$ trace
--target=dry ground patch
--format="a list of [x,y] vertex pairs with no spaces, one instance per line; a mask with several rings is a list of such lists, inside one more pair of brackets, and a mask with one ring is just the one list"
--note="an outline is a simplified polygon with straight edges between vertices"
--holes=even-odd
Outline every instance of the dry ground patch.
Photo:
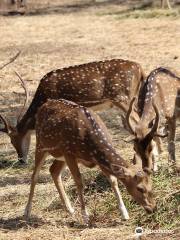
[[[73,7],[74,1],[62,0],[58,7],[58,1],[52,1],[56,9],[68,9],[68,11],[51,11],[51,15],[38,12],[26,16],[0,17],[0,65],[18,50],[22,51],[21,55],[15,62],[0,73],[0,110],[15,123],[14,117],[23,102],[23,91],[17,78],[14,73],[15,69],[26,81],[29,89],[33,93],[43,75],[54,69],[87,62],[115,58],[130,59],[139,62],[148,74],[155,66],[168,66],[173,68],[180,74],[180,49],[179,45],[180,33],[180,21],[177,17],[145,18],[119,18],[119,12],[126,8],[116,4],[92,6],[77,8]],[[131,239],[136,226],[141,225],[145,228],[156,229],[172,229],[173,233],[147,236],[147,239],[157,238],[162,239],[178,239],[178,205],[179,197],[177,193],[179,185],[176,175],[168,172],[165,165],[160,174],[154,177],[155,193],[161,210],[152,216],[146,216],[143,210],[131,201],[123,189],[123,195],[130,212],[131,218],[130,222],[121,222],[114,197],[106,180],[95,171],[90,171],[83,168],[86,184],[86,197],[92,220],[92,229],[86,229],[81,222],[78,203],[74,184],[67,171],[64,176],[65,185],[77,211],[76,215],[72,218],[63,210],[58,198],[56,191],[48,172],[49,160],[42,170],[40,179],[35,194],[32,219],[27,223],[22,216],[28,194],[34,156],[34,137],[29,157],[31,165],[25,169],[15,164],[16,155],[6,136],[0,133],[0,203],[0,239],[90,239]],[[131,160],[133,152],[132,145],[123,141],[129,134],[119,127],[120,121],[119,114],[115,109],[101,114],[112,134],[115,146],[125,159]],[[177,143],[177,159],[180,159],[179,142],[179,128],[178,126]],[[160,156],[163,163],[167,162],[167,152]],[[70,8],[64,7],[71,4]],[[78,1],[81,5],[83,1]],[[43,8],[42,4],[39,8]]]

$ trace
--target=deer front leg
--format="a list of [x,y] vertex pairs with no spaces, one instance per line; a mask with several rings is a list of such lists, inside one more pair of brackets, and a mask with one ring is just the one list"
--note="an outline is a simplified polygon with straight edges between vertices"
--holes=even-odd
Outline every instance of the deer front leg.
[[163,145],[162,141],[160,137],[154,137],[154,140],[152,140],[152,158],[153,170],[155,173],[158,169],[158,164],[157,164],[159,160],[159,154],[163,152]]
[[165,2],[166,2],[169,9],[172,10],[172,8],[169,0],[161,0],[161,8],[164,8],[165,6]]
[[60,196],[61,200],[65,206],[67,210],[71,215],[72,213],[73,215],[74,211],[73,207],[72,207],[69,199],[66,194],[62,181],[62,172],[65,166],[66,166],[65,162],[56,160],[54,160],[54,161],[50,168],[50,172],[53,179],[56,187]]
[[157,172],[158,168],[158,164],[157,163],[159,159],[159,158],[158,143],[156,138],[155,141],[153,139],[151,143],[152,147],[152,163],[151,163],[153,171],[156,172]]
[[176,124],[176,120],[175,115],[174,117],[167,119],[168,135],[168,154],[169,152],[168,160],[170,164],[170,162],[173,163],[176,161],[175,156],[175,138]]
[[169,0],[167,0],[167,4],[169,9],[172,10],[172,8]]
[[107,174],[109,173],[104,172],[104,173],[108,179],[114,192],[117,199],[120,212],[122,216],[123,221],[124,220],[128,220],[129,219],[129,215],[127,210],[124,204],[120,191],[118,186],[118,182],[116,177],[112,175]]
[[82,216],[83,220],[86,225],[89,225],[89,215],[87,211],[85,206],[84,193],[84,188],[82,179],[81,174],[79,170],[77,162],[75,158],[71,156],[67,155],[65,156],[66,162],[69,168],[75,182],[77,189],[79,199],[80,203]]
[[30,191],[28,202],[25,209],[24,215],[27,220],[30,216],[31,215],[32,201],[34,194],[35,185],[36,185],[38,178],[41,167],[43,165],[45,158],[46,154],[38,151],[39,150],[36,150],[35,157],[35,166],[32,177]]

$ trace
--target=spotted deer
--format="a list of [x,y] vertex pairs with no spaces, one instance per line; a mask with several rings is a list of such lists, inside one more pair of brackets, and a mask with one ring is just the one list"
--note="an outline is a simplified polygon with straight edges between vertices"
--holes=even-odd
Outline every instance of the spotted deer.
[[102,121],[93,111],[69,101],[61,99],[62,100],[49,100],[39,108],[36,117],[36,127],[35,125],[36,135],[35,166],[32,178],[30,193],[28,203],[25,212],[27,219],[30,215],[34,190],[40,170],[47,156],[51,154],[55,159],[50,169],[51,174],[57,189],[64,204],[69,212],[73,213],[74,211],[64,190],[61,177],[62,171],[66,165],[67,165],[72,175],[76,185],[80,203],[82,215],[85,223],[88,223],[88,214],[85,205],[83,191],[83,185],[78,165],[80,163],[90,168],[94,167],[97,165],[109,180],[117,198],[121,214],[124,219],[128,219],[129,216],[124,204],[118,187],[117,178],[121,180],[132,197],[150,213],[155,210],[155,201],[153,198],[151,188],[151,183],[148,176],[150,171],[143,171],[141,165],[133,165],[124,160],[115,150],[112,145],[111,139],[105,126]]
[[[144,166],[151,168],[153,167],[153,163],[158,156],[158,154],[155,143],[154,141],[156,137],[163,137],[167,136],[168,142],[168,151],[169,155],[168,158],[170,163],[176,163],[175,154],[175,142],[176,120],[180,114],[180,100],[179,96],[180,90],[180,78],[169,69],[160,67],[152,71],[147,78],[144,84],[141,88],[139,94],[138,99],[137,110],[139,114],[139,120],[137,124],[131,121],[130,116],[133,112],[135,97],[131,102],[129,110],[127,116],[127,121],[132,132],[135,137],[134,142],[135,158],[134,156],[135,162],[141,160]],[[166,130],[166,134],[158,134],[158,126],[164,127]],[[157,108],[153,108],[153,102],[156,104]],[[156,120],[156,124],[153,125],[154,117]],[[177,165],[177,169],[179,169],[178,163]]]
[[41,80],[34,97],[29,107],[20,121],[20,117],[16,127],[10,125],[6,119],[1,114],[1,118],[6,126],[0,129],[0,131],[7,133],[11,140],[11,142],[15,148],[20,162],[26,162],[30,141],[31,132],[35,127],[35,116],[39,107],[49,99],[66,99],[83,105],[87,107],[100,106],[112,104],[120,108],[125,112],[128,110],[129,103],[133,96],[136,95],[144,78],[144,74],[140,65],[134,62],[120,59],[115,59],[106,61],[94,62],[52,71],[45,75]]

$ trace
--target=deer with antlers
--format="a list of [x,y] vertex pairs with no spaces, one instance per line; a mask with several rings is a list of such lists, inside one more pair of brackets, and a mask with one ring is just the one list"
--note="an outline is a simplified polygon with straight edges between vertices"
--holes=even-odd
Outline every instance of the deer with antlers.
[[[180,88],[180,78],[169,69],[160,67],[152,71],[147,78],[144,84],[141,88],[139,93],[138,100],[137,108],[136,110],[139,114],[139,121],[136,123],[132,122],[130,116],[133,112],[135,97],[131,102],[129,110],[127,114],[127,121],[132,132],[135,137],[134,142],[134,148],[135,152],[134,162],[142,161],[144,167],[153,168],[153,163],[157,157],[157,153],[156,146],[154,142],[156,137],[168,137],[168,142],[169,162],[177,165],[177,171],[179,168],[175,158],[175,142],[176,120],[179,116],[180,110],[179,112],[180,102],[179,98]],[[165,134],[158,133],[158,126],[163,126],[167,130]],[[156,103],[156,108],[153,108],[152,102]]]
[[[33,129],[34,131],[36,119],[35,116],[39,107],[49,99],[61,99],[61,98],[73,101],[87,107],[112,104],[120,108],[125,112],[127,112],[130,101],[134,95],[136,95],[139,90],[141,83],[144,79],[144,74],[141,67],[138,63],[120,59],[110,60],[90,63],[51,71],[42,78],[34,97],[29,107],[23,117],[18,122],[16,127],[10,125],[6,119],[1,115],[1,119],[4,124],[4,128],[1,128],[0,131],[7,133],[11,140],[11,142],[17,151],[18,157],[21,162],[26,162],[30,141],[30,136]],[[23,85],[26,90],[26,101],[27,103],[28,92],[24,82]],[[22,82],[24,81],[20,78]]]
[[[139,204],[143,206],[148,213],[152,213],[155,209],[155,201],[153,198],[151,188],[151,183],[149,177],[149,171],[142,170],[142,165],[132,165],[119,156],[112,145],[111,139],[105,126],[102,121],[93,111],[69,101],[61,99],[62,100],[49,100],[39,108],[36,117],[36,127],[35,125],[36,135],[35,168],[33,173],[29,198],[25,213],[26,218],[30,216],[34,191],[40,170],[47,156],[51,154],[55,159],[50,169],[51,174],[62,201],[70,213],[74,212],[69,200],[64,190],[61,177],[62,171],[66,165],[67,165],[72,175],[76,185],[80,203],[82,215],[85,223],[87,224],[89,220],[88,214],[85,205],[83,191],[83,185],[78,165],[79,162],[87,167],[91,168],[97,165],[109,180],[117,198],[121,214],[124,219],[130,218],[125,207],[118,187],[117,178],[121,180],[130,194]],[[64,155],[64,159],[60,158]]]

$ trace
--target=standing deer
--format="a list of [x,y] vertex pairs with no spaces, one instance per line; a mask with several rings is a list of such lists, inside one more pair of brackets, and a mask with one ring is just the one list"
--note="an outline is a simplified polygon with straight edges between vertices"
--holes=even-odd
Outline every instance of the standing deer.
[[[140,65],[134,62],[120,59],[114,59],[101,62],[94,62],[77,66],[70,67],[49,72],[49,73],[42,78],[34,97],[29,107],[21,120],[19,120],[16,127],[11,126],[3,116],[0,117],[4,123],[5,127],[0,130],[1,131],[7,133],[11,140],[11,141],[17,152],[19,161],[26,162],[30,141],[30,136],[35,127],[35,116],[39,107],[49,99],[61,99],[61,98],[73,101],[82,105],[90,107],[101,104],[110,103],[120,108],[125,112],[127,112],[130,101],[134,95],[136,95],[139,90],[141,83],[144,79],[144,74]],[[25,93],[28,93],[27,88]],[[26,99],[27,101],[27,94]]]
[[[132,123],[130,116],[133,112],[133,108],[135,99],[132,100],[130,106],[127,116],[127,121],[132,132],[135,136],[134,144],[135,154],[135,162],[141,159],[145,167],[152,168],[153,162],[156,158],[157,152],[153,140],[158,136],[163,137],[168,136],[168,147],[169,157],[168,155],[169,162],[176,163],[175,154],[175,141],[176,119],[180,116],[179,112],[180,102],[179,96],[180,90],[180,78],[168,69],[160,67],[152,71],[147,78],[143,86],[141,87],[138,98],[138,110],[140,118],[137,124]],[[160,125],[166,128],[167,132],[164,136],[161,134],[157,133],[158,126],[158,122],[160,122]],[[157,108],[154,110],[152,104],[153,100],[156,104]],[[156,124],[153,125],[154,118],[157,119]],[[177,164],[177,169],[179,168]]]
[[[74,211],[64,190],[61,177],[62,171],[66,165],[67,165],[72,175],[76,185],[81,208],[82,216],[86,225],[89,221],[88,213],[85,206],[83,190],[83,185],[80,172],[78,166],[78,162],[90,168],[94,167],[97,165],[109,180],[117,198],[121,214],[124,219],[130,218],[125,207],[118,187],[117,178],[120,179],[127,189],[130,194],[139,204],[143,206],[148,213],[152,213],[155,209],[155,202],[152,196],[150,177],[148,169],[147,172],[142,170],[142,165],[131,165],[118,155],[112,145],[111,139],[105,126],[101,120],[93,111],[89,111],[84,107],[69,101],[61,99],[62,100],[49,100],[39,108],[36,117],[36,127],[35,125],[36,135],[35,168],[33,173],[29,198],[25,211],[25,215],[27,218],[30,216],[35,185],[36,185],[40,170],[47,156],[51,154],[55,159],[50,169],[51,174],[57,189],[64,204],[69,212],[73,213]],[[60,158],[64,155],[64,159]]]

